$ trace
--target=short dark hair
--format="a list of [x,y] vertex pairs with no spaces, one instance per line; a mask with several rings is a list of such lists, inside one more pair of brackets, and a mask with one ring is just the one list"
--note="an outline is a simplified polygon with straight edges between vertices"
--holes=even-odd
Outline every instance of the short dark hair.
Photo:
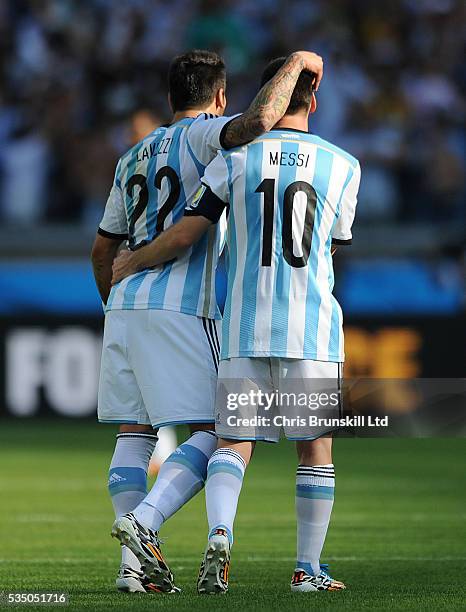
[[[303,109],[307,110],[310,106],[313,90],[313,83],[316,75],[314,73],[307,71],[302,71],[295,86],[286,114],[292,115]],[[261,87],[275,76],[275,75],[285,62],[287,58],[285,57],[281,57],[273,60],[266,66],[262,74],[261,83]]]
[[224,61],[217,53],[204,50],[193,50],[184,54],[176,56],[171,63],[168,75],[168,84],[171,102],[174,111],[180,111],[203,107],[209,104],[213,99],[218,90],[226,85],[226,74]]

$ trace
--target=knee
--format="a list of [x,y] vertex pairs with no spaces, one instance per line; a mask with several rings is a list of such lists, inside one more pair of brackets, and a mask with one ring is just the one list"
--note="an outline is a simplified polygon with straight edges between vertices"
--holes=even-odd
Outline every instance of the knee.
[[305,465],[322,465],[332,463],[332,438],[319,438],[315,440],[308,441],[298,444],[298,456],[300,464]]

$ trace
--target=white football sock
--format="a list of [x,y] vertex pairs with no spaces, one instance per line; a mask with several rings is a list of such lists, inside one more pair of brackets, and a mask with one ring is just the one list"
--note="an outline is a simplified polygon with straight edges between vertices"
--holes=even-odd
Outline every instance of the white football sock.
[[214,452],[208,464],[206,488],[206,502],[209,530],[209,538],[218,528],[226,531],[231,545],[233,541],[233,526],[239,497],[246,467],[245,461],[238,452],[230,448],[220,448]]
[[158,532],[164,522],[177,511],[198,492],[203,488],[206,478],[208,461],[216,447],[217,439],[213,432],[197,431],[187,441],[182,444],[165,460],[160,469],[156,482],[149,493],[133,512],[136,518],[141,524]]
[[[148,465],[157,441],[157,434],[133,432],[131,433],[121,433],[117,435],[116,445],[110,466],[108,483],[108,487],[116,517],[132,511],[146,495],[147,483],[147,473]],[[140,570],[140,564],[136,557],[126,546],[122,546],[122,562],[136,570]]]
[[311,575],[318,575],[320,571],[320,557],[325,540],[333,505],[334,498],[335,476],[333,463],[324,465],[306,466],[298,466],[296,477],[296,502],[297,524],[297,560],[296,567],[304,570]]

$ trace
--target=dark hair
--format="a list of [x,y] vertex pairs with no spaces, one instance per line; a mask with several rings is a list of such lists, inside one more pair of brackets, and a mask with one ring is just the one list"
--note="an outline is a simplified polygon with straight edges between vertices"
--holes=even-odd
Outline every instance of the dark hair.
[[[295,86],[286,114],[295,114],[299,111],[304,109],[307,110],[310,106],[313,90],[313,82],[315,77],[314,73],[307,71],[302,71]],[[261,80],[261,87],[275,76],[275,75],[285,62],[287,58],[285,57],[281,57],[273,60],[267,65],[263,72]]]
[[226,74],[224,61],[217,53],[204,50],[193,50],[187,53],[176,56],[171,63],[168,75],[168,84],[171,102],[174,111],[180,111],[207,106],[214,98],[218,90],[226,85]]

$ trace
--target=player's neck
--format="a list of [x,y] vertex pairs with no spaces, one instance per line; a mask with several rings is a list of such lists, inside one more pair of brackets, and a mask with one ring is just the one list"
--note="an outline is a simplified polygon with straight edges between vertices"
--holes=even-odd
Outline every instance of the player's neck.
[[180,111],[176,111],[173,116],[171,123],[175,123],[185,118],[196,118],[199,114],[204,113],[216,114],[216,109],[215,105],[212,105],[207,108],[192,109]]
[[308,120],[308,115],[306,114],[298,113],[294,115],[286,115],[273,127],[278,128],[288,128],[302,131],[307,132],[309,131]]

